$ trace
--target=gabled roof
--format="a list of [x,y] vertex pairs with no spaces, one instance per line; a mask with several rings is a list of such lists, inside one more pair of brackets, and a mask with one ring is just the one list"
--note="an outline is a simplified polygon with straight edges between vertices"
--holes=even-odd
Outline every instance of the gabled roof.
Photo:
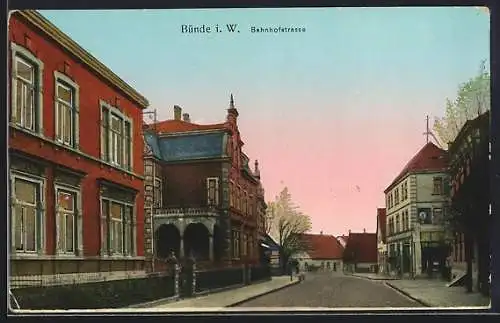
[[344,249],[340,243],[335,236],[331,235],[317,234],[301,234],[299,239],[304,243],[306,250],[303,250],[308,253],[311,259],[341,259],[343,255],[343,251]]
[[386,218],[387,220],[386,208],[377,208],[377,233],[380,232],[382,237],[382,240],[385,244],[386,240]]
[[158,122],[154,124],[150,125],[150,128],[154,128],[157,133],[170,133],[187,132],[194,131],[215,130],[220,130],[225,129],[226,126],[225,123],[209,124],[205,125],[201,125],[181,120],[166,120],[164,121]]
[[445,171],[447,168],[447,152],[444,150],[438,147],[433,143],[429,142],[419,150],[419,152],[408,162],[400,173],[384,191],[385,194],[404,177],[411,173],[415,173],[427,171]]
[[360,263],[372,263],[377,262],[377,237],[376,233],[350,233],[346,247],[344,253],[347,258],[354,257],[354,261]]
[[120,90],[143,109],[147,108],[149,104],[148,100],[113,72],[106,66],[86,50],[83,48],[70,37],[64,33],[59,29],[39,12],[35,10],[16,10],[15,14],[21,16],[39,29],[53,41],[78,59],[94,72]]

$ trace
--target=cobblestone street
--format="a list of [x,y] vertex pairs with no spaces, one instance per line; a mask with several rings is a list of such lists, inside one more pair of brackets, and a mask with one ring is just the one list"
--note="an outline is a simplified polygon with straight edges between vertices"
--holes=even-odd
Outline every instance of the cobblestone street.
[[340,273],[316,273],[314,274],[307,274],[306,280],[299,284],[287,288],[249,301],[241,304],[237,307],[352,307],[422,307],[424,306],[410,299],[385,285],[383,281],[373,281],[361,278],[350,276],[346,276]]

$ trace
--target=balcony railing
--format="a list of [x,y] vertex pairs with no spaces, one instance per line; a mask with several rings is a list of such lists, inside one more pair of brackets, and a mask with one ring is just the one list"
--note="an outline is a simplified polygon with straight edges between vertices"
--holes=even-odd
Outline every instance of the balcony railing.
[[154,216],[165,216],[169,217],[170,216],[174,217],[179,216],[215,216],[219,215],[219,208],[213,207],[199,207],[195,208],[191,207],[186,208],[174,207],[170,208],[154,209]]

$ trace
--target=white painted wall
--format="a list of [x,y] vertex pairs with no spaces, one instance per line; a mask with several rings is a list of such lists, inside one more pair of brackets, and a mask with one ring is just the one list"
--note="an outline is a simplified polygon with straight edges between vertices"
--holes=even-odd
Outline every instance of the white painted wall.
[[308,266],[316,266],[321,267],[322,263],[324,267],[324,271],[334,271],[334,267],[337,272],[341,272],[343,264],[342,259],[312,259],[308,253],[304,252],[292,257],[297,260],[299,264],[299,268],[302,272],[306,270],[306,262]]

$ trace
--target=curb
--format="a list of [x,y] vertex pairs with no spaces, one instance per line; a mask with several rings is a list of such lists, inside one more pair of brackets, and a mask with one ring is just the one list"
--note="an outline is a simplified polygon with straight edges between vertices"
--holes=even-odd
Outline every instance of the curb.
[[400,278],[392,277],[384,277],[374,278],[360,275],[354,274],[348,274],[348,276],[352,276],[353,277],[365,279],[373,281],[385,281],[396,280],[400,280]]
[[166,302],[168,303],[172,303],[181,299],[177,296],[172,296],[170,297],[164,298],[151,301],[137,304],[133,304],[125,307],[123,308],[146,308],[153,307],[157,304],[162,304]]
[[413,296],[407,292],[395,286],[388,282],[385,282],[385,285],[402,294],[408,298],[426,307],[434,307],[428,303],[417,298]]
[[279,287],[275,289],[271,290],[255,295],[252,296],[243,300],[224,306],[226,307],[234,307],[254,299],[258,298],[262,296],[267,295],[280,290],[299,284],[302,281],[297,280],[289,284]]

